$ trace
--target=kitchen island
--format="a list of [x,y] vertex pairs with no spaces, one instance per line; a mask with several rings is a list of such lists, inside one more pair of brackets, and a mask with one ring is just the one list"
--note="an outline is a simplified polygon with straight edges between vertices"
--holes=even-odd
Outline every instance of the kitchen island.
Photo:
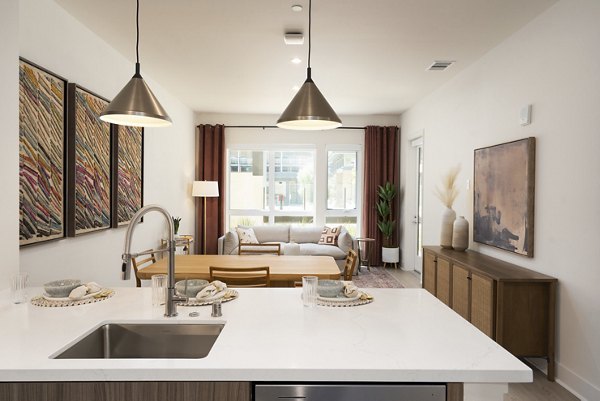
[[[300,298],[301,288],[238,289],[240,298],[222,304],[223,316],[215,319],[210,316],[210,307],[179,307],[179,317],[163,318],[163,308],[152,307],[150,288],[115,288],[116,292],[110,299],[92,304],[63,308],[44,308],[28,304],[14,305],[8,302],[7,290],[0,297],[0,315],[2,319],[0,350],[0,382],[171,382],[328,382],[465,383],[465,399],[500,400],[508,382],[530,382],[533,374],[528,367],[423,289],[368,289],[376,300],[371,304],[347,308],[318,307],[304,308]],[[50,358],[105,322],[149,322],[225,324],[223,329],[207,357],[200,359],[54,359]],[[40,295],[41,289],[30,289],[30,295]],[[199,317],[189,317],[191,311],[199,311]]]

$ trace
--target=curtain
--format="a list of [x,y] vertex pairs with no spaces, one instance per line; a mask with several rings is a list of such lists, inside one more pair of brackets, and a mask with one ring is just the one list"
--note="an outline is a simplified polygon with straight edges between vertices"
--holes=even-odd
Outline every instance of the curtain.
[[[199,125],[196,143],[196,181],[218,181],[219,197],[196,198],[196,212],[197,252],[202,254],[206,243],[206,254],[217,254],[217,248],[218,238],[224,234],[225,220],[225,157],[224,135],[225,129],[224,125]],[[206,222],[204,216],[203,202],[206,202]],[[204,238],[204,227],[206,223],[206,238]]]
[[365,132],[364,183],[362,223],[362,235],[376,240],[371,245],[369,257],[371,264],[377,266],[382,265],[381,256],[381,249],[383,241],[382,235],[377,226],[378,217],[376,204],[378,200],[378,187],[389,181],[395,185],[397,190],[396,201],[393,208],[393,215],[396,221],[396,228],[393,238],[393,245],[398,246],[399,208],[399,128],[395,126],[386,127],[374,126],[366,126]]

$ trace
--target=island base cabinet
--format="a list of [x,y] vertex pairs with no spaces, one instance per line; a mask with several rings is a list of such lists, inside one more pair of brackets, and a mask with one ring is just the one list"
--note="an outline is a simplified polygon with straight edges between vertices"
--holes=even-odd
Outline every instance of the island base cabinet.
[[246,382],[15,382],[11,383],[0,383],[0,400],[5,401],[250,401],[251,393],[251,382]]

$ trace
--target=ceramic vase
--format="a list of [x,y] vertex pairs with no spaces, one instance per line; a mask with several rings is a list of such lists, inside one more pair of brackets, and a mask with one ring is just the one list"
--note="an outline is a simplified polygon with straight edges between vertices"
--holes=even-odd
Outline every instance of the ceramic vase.
[[452,249],[453,224],[456,219],[456,212],[450,208],[446,208],[442,215],[441,233],[440,242],[441,248]]
[[460,251],[464,251],[468,248],[469,242],[469,224],[467,220],[463,216],[459,216],[454,222],[453,225],[452,246],[455,250]]

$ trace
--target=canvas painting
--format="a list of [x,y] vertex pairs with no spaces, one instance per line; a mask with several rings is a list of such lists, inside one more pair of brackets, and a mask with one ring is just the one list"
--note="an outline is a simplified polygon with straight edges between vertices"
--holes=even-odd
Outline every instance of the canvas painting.
[[44,69],[21,59],[19,70],[19,201],[20,205],[19,224],[19,238],[21,246],[43,242],[64,237],[64,185],[65,113],[66,81]]
[[69,225],[68,236],[79,235],[111,227],[111,125],[99,119],[99,115],[108,104],[108,100],[100,97],[74,84],[69,84],[69,121],[69,179],[72,184],[68,186],[69,190],[70,206],[68,211]]
[[528,257],[533,257],[534,210],[535,138],[532,137],[512,142],[475,150],[474,165],[474,220],[473,229],[474,241],[489,245]]
[[113,186],[113,227],[124,225],[129,223],[134,214],[143,206],[143,128],[135,127],[114,125],[113,148],[113,175],[114,179]]

